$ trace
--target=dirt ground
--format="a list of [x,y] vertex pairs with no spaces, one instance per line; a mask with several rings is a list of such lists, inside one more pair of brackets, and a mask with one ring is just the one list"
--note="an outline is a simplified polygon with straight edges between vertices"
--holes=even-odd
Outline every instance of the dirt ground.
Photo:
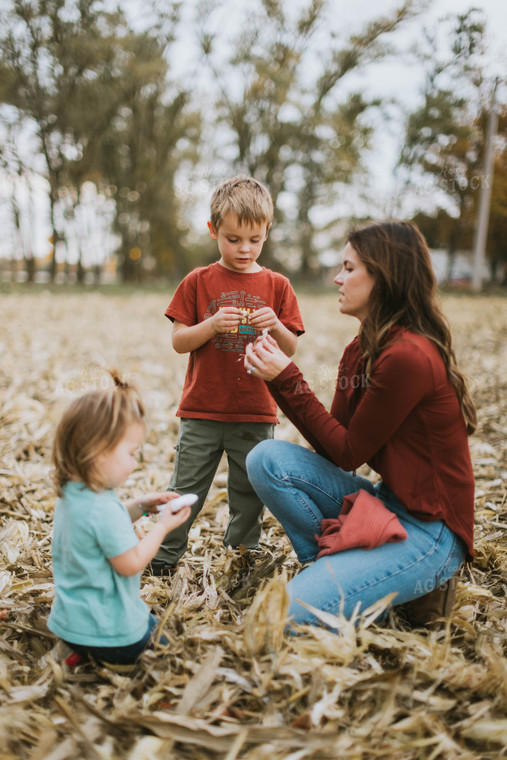
[[[506,481],[507,477],[507,298],[446,296],[442,305],[452,325],[458,359],[470,377],[479,412],[479,430],[470,443],[476,478],[476,558],[460,574],[455,608],[450,623],[442,630],[412,630],[395,610],[382,627],[366,619],[356,627],[343,621],[339,633],[317,628],[302,629],[299,637],[284,634],[285,580],[298,570],[298,562],[277,522],[267,514],[261,552],[256,555],[223,549],[222,536],[227,517],[226,464],[222,462],[203,514],[192,530],[190,549],[174,578],[165,581],[145,573],[141,593],[160,620],[170,646],[145,654],[133,674],[127,676],[88,664],[72,670],[63,662],[68,653],[45,627],[53,593],[50,546],[54,496],[48,475],[50,446],[55,425],[70,398],[108,382],[104,367],[116,366],[140,386],[149,410],[149,429],[138,468],[118,493],[125,498],[168,487],[178,427],[175,415],[187,362],[170,348],[170,325],[162,315],[172,293],[116,295],[37,292],[0,295],[0,759],[61,760],[80,758],[141,760],[214,758],[260,760],[404,758],[496,758],[506,756],[507,749],[507,531]],[[345,345],[356,333],[357,321],[339,315],[336,294],[299,296],[307,333],[300,340],[296,361],[320,399],[328,406],[333,395],[338,360]],[[282,417],[276,437],[301,442],[296,430]]]

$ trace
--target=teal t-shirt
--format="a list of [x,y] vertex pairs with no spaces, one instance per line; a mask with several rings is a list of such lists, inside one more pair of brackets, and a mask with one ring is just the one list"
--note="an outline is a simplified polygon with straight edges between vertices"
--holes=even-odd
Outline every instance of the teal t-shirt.
[[52,553],[55,596],[48,622],[49,629],[68,642],[82,645],[111,647],[128,645],[142,639],[148,627],[149,610],[140,597],[140,573],[127,577],[117,574],[108,560],[132,548],[138,541],[129,514],[113,490],[96,493],[82,483],[70,482],[64,486],[64,496],[58,500],[55,508]]

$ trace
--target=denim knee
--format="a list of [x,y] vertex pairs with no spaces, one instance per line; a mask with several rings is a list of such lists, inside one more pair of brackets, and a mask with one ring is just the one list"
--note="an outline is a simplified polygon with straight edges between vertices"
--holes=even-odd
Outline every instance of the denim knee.
[[269,438],[258,443],[255,447],[251,449],[246,458],[246,465],[248,477],[253,486],[259,479],[259,474],[269,468],[267,466],[272,457],[272,449],[276,447],[277,442]]

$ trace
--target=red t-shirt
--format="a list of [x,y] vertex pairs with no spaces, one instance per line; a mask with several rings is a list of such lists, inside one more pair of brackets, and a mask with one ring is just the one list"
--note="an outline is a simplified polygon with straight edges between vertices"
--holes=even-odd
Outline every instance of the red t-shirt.
[[397,327],[392,334],[394,342],[385,349],[373,365],[369,384],[366,379],[357,336],[346,348],[340,362],[336,392],[329,413],[311,391],[295,364],[291,363],[269,385],[277,404],[318,452],[348,472],[367,462],[381,477],[383,481],[411,513],[421,520],[443,520],[449,528],[463,539],[468,548],[469,556],[473,556],[474,480],[465,424],[456,393],[448,378],[444,364],[437,348],[429,339]]
[[[276,405],[264,382],[248,374],[243,365],[246,344],[255,340],[259,334],[246,320],[235,331],[218,335],[190,354],[183,392],[177,412],[179,417],[242,422],[276,422]],[[211,317],[221,308],[233,306],[252,312],[266,306],[271,307],[284,326],[299,336],[305,331],[296,297],[289,280],[280,274],[264,268],[259,272],[244,274],[228,270],[217,262],[206,267],[195,268],[179,285],[165,314],[170,319],[191,326]]]

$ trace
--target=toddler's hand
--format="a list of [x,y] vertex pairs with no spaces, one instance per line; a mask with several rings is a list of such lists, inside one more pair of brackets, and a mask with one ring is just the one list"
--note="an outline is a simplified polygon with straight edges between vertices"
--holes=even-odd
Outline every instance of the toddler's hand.
[[237,328],[240,323],[244,319],[244,315],[240,309],[235,307],[224,307],[216,312],[214,316],[210,318],[213,324],[214,329],[217,334],[230,332]]
[[166,492],[158,492],[146,495],[139,499],[139,506],[143,512],[154,514],[158,514],[159,510],[159,507],[165,504],[176,497],[175,493],[164,491]]
[[[176,513],[172,513],[169,503],[159,516],[159,522],[162,523],[167,532],[170,532],[188,520],[191,515],[191,508],[188,506],[183,508]],[[176,494],[172,494],[173,498],[177,496]]]

